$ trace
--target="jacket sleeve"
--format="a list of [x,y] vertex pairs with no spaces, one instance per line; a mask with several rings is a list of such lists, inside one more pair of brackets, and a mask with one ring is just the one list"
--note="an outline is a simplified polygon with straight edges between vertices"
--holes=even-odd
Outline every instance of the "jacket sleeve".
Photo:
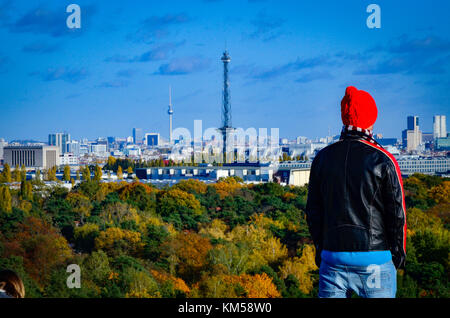
[[305,211],[310,234],[311,234],[316,250],[315,262],[318,267],[320,267],[322,246],[323,240],[322,234],[323,222],[323,207],[321,198],[320,185],[320,181],[318,163],[318,157],[316,156],[311,166],[309,182],[308,189],[308,196],[307,200],[306,211]]
[[383,198],[385,209],[385,227],[388,241],[392,255],[393,261],[396,268],[404,268],[406,256],[406,211],[403,186],[400,170],[398,164],[393,157],[389,163],[388,163],[382,191],[383,191]]

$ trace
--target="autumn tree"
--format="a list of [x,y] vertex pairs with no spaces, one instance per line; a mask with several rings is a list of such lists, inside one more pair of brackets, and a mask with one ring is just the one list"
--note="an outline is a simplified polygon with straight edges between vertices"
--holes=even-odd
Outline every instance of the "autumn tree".
[[72,192],[67,195],[66,200],[71,206],[72,207],[72,211],[78,215],[81,224],[84,224],[84,221],[86,217],[90,215],[90,212],[92,208],[90,199],[87,197],[79,193],[73,192]]
[[289,275],[293,275],[297,279],[299,283],[299,288],[302,293],[308,294],[312,291],[313,287],[313,279],[310,271],[317,269],[315,262],[315,248],[311,245],[306,245],[303,249],[301,257],[296,257],[285,260],[279,269],[281,278],[286,279]]
[[98,165],[95,166],[94,177],[94,181],[98,181],[97,182],[101,181],[102,175],[102,170],[100,166]]
[[0,176],[0,182],[10,183],[12,180],[11,172],[11,168],[10,168],[9,164],[5,163],[3,167],[3,170]]
[[198,280],[202,269],[204,269],[207,262],[207,255],[212,246],[209,240],[193,232],[189,232],[185,233],[183,231],[166,243],[164,243],[162,248],[163,254],[168,260],[174,271],[174,266],[178,265],[177,267],[179,275],[186,281],[191,282]]
[[103,250],[109,255],[117,256],[121,253],[128,253],[132,255],[139,254],[143,247],[141,240],[141,233],[128,230],[124,230],[116,227],[111,227],[106,230],[100,232],[98,236],[95,240],[95,246],[97,250]]
[[94,248],[95,244],[95,240],[98,236],[100,231],[99,232],[99,227],[97,224],[87,223],[82,226],[76,227],[74,230],[74,235],[75,247],[79,250],[87,252],[91,252]]
[[21,180],[25,181],[26,179],[26,168],[24,164],[22,164],[20,173],[21,175]]
[[36,169],[35,176],[35,182],[40,183],[41,181],[41,173],[39,169]]
[[26,270],[32,277],[36,281],[42,286],[49,280],[54,269],[59,265],[65,265],[67,260],[72,256],[71,250],[65,238],[59,234],[57,230],[50,224],[44,221],[34,217],[29,217],[17,225],[17,231],[7,240],[2,242],[5,248],[2,257],[6,257],[17,256],[22,257],[24,266]]
[[90,181],[91,179],[91,174],[90,170],[88,166],[84,166],[86,167],[82,168],[82,177],[84,181]]
[[15,167],[15,168],[13,172],[13,181],[16,182],[21,182],[22,179],[21,178],[22,176],[21,171],[19,166],[18,163]]
[[124,179],[123,178],[123,174],[122,167],[120,166],[118,166],[117,173],[117,178],[120,180]]
[[48,168],[47,175],[47,181],[57,181],[56,174],[56,166],[54,166],[49,169]]
[[70,172],[70,168],[67,164],[64,168],[63,176],[63,180],[67,182],[69,182],[71,177],[70,174],[71,170]]
[[10,213],[12,210],[12,198],[10,192],[9,187],[5,186],[0,186],[0,211],[7,212],[5,213]]
[[26,181],[22,181],[21,183],[20,192],[21,197],[25,200],[32,201],[33,197],[33,187],[31,182]]

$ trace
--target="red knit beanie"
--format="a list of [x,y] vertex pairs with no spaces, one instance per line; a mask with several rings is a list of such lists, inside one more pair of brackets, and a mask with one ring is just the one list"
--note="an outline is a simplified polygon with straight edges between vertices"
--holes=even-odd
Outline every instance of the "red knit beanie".
[[350,125],[366,129],[373,125],[377,119],[377,115],[378,111],[374,100],[370,94],[362,90],[359,90],[352,86],[346,88],[345,95],[341,102],[341,115],[342,121],[344,125]]

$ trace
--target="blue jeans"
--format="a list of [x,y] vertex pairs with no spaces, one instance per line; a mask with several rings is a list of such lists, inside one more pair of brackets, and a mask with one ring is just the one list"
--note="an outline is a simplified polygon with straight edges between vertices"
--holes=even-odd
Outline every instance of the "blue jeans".
[[397,286],[396,279],[396,269],[392,261],[379,265],[360,266],[340,265],[331,265],[322,260],[319,272],[320,276],[319,283],[319,298],[350,298],[353,291],[363,298],[395,298]]

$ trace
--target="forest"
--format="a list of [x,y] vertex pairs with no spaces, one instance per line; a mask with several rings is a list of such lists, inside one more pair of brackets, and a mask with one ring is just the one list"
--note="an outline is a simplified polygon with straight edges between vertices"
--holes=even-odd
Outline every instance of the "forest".
[[[15,188],[0,184],[0,269],[12,269],[20,275],[25,285],[27,297],[139,297],[148,298],[171,297],[233,297],[263,298],[284,297],[295,298],[318,297],[318,269],[314,262],[315,251],[309,233],[304,213],[307,197],[307,187],[282,186],[276,183],[245,184],[238,178],[225,178],[211,185],[192,179],[182,181],[173,186],[158,188],[138,181],[109,183],[88,178],[74,186],[70,192],[62,186],[48,187],[38,180],[27,181],[23,178],[19,186]],[[416,174],[404,179],[407,209],[407,257],[405,270],[398,270],[397,297],[404,298],[428,297],[449,298],[449,250],[450,179]],[[81,270],[81,288],[68,288],[66,282],[69,274],[66,270],[69,264],[78,264]]]

